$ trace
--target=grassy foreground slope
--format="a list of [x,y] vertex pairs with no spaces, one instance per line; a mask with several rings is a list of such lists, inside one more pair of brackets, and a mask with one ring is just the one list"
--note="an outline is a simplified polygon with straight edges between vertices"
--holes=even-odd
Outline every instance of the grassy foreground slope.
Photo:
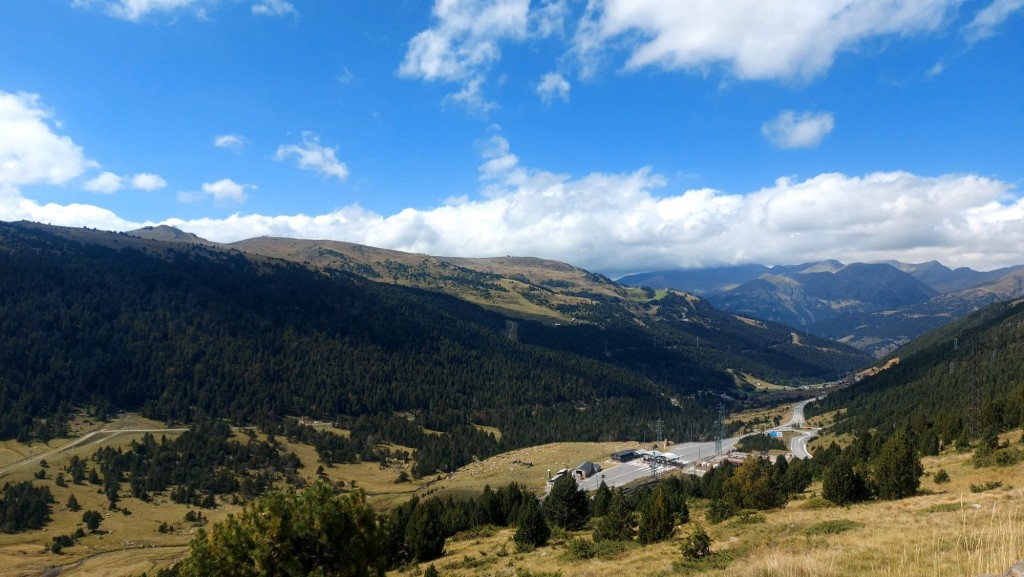
[[[503,575],[633,575],[652,576],[697,575],[724,577],[741,574],[762,577],[843,577],[849,575],[872,577],[927,577],[972,576],[983,573],[1000,574],[1024,556],[1024,485],[1024,464],[1006,468],[974,468],[970,454],[949,453],[923,459],[926,472],[920,496],[898,501],[870,502],[843,508],[829,505],[820,498],[820,485],[816,485],[784,509],[734,518],[716,525],[706,521],[707,502],[690,502],[691,522],[678,527],[671,541],[642,547],[633,546],[588,560],[572,554],[568,538],[590,538],[590,530],[561,535],[548,546],[526,554],[515,552],[512,528],[462,535],[449,540],[444,557],[433,563],[442,575],[476,577]],[[696,523],[701,523],[712,538],[712,557],[701,561],[684,561],[680,548]],[[938,469],[946,469],[952,481],[938,486],[930,478]],[[974,494],[970,488],[1001,481],[999,488]],[[393,575],[414,575],[428,563]],[[1009,437],[1020,438],[1019,430]]]

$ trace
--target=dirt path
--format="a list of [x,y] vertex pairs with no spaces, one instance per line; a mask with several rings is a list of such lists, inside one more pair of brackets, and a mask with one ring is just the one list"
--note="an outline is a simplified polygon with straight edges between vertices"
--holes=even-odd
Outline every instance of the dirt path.
[[51,458],[55,455],[89,443],[97,443],[121,434],[186,432],[188,428],[147,428],[109,429],[105,428],[87,433],[61,446],[8,465],[0,467],[0,477],[39,461]]

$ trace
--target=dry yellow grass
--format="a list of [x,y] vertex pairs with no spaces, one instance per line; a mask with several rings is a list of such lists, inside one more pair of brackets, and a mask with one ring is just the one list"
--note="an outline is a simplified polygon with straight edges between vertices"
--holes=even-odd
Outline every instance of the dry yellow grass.
[[[448,541],[445,557],[433,562],[443,575],[468,577],[513,576],[519,571],[558,573],[565,575],[706,575],[712,577],[747,575],[758,577],[836,577],[971,576],[983,573],[1000,573],[1024,557],[1024,486],[1024,467],[974,469],[969,455],[947,454],[923,460],[927,473],[923,479],[921,496],[894,502],[867,503],[849,507],[809,508],[818,500],[793,500],[787,508],[755,517],[752,522],[736,518],[716,526],[704,522],[704,503],[690,504],[693,521],[702,521],[714,540],[712,561],[683,566],[680,550],[683,537],[691,530],[691,525],[680,526],[673,541],[644,548],[632,548],[614,559],[567,560],[563,544],[557,543],[525,555],[515,553],[511,529],[498,530],[490,536]],[[829,522],[852,521],[852,528],[834,535],[812,527]],[[970,493],[970,485],[1000,479],[1005,486],[993,491]],[[952,480],[946,485],[934,485],[930,476],[941,467],[947,470]],[[587,539],[587,531],[576,534]],[[1019,432],[1008,437],[1017,440]]]
[[[445,557],[434,562],[444,576],[513,576],[519,570],[579,575],[752,575],[760,577],[822,577],[854,575],[871,577],[971,575],[1001,571],[1024,556],[1024,466],[976,469],[967,455],[951,453],[924,460],[923,495],[902,501],[862,504],[847,508],[809,508],[810,499],[794,500],[787,508],[762,515],[751,522],[734,519],[718,525],[705,524],[714,541],[715,560],[696,567],[681,567],[680,545],[690,526],[682,526],[672,541],[644,548],[633,547],[613,559],[566,560],[562,542],[527,554],[516,553],[510,528],[448,541]],[[90,455],[97,447],[89,444],[51,459],[48,483],[55,497],[53,521],[45,530],[13,535],[0,535],[0,577],[39,575],[52,566],[64,567],[62,575],[77,577],[125,577],[162,567],[184,554],[196,528],[183,521],[188,508],[161,497],[151,504],[125,497],[120,504],[133,514],[106,513],[106,498],[91,485],[56,487],[51,480],[71,454]],[[614,451],[634,447],[638,443],[562,443],[519,450],[473,464],[438,482],[394,483],[399,468],[381,469],[377,463],[326,467],[326,476],[365,488],[377,506],[387,507],[410,497],[417,489],[437,495],[478,493],[486,484],[496,487],[514,481],[536,491],[542,490],[547,470],[570,467],[585,459],[603,462]],[[47,551],[53,535],[72,533],[81,523],[81,514],[68,511],[64,504],[72,491],[85,509],[101,510],[106,515],[100,528],[110,533],[87,536],[58,556]],[[825,521],[852,520],[855,528],[839,534],[809,534],[808,528]],[[310,446],[287,444],[304,461],[303,476],[315,477],[316,455]],[[201,512],[213,523],[241,510],[238,505],[225,505]],[[971,494],[970,486],[1002,480],[1002,488]],[[936,486],[930,478],[941,467],[952,477],[950,483]],[[692,519],[703,522],[705,503],[691,503]],[[37,466],[13,473],[9,480],[30,479]],[[123,433],[103,441],[118,444],[129,442],[134,434]],[[174,527],[170,534],[160,534],[157,529],[165,521]],[[9,454],[19,454],[25,448],[8,445]],[[1019,431],[1004,436],[1014,443],[1020,438]]]
[[431,494],[446,495],[476,495],[487,485],[495,488],[515,482],[535,492],[543,491],[547,478],[547,471],[574,467],[581,462],[587,460],[599,463],[606,468],[615,465],[608,460],[611,454],[618,451],[638,447],[638,442],[607,442],[603,443],[557,443],[521,449],[498,455],[484,461],[472,463],[432,484],[427,489]]

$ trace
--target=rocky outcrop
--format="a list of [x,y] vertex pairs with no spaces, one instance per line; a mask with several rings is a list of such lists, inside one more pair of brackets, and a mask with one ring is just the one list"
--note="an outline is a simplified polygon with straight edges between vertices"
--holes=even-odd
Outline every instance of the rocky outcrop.
[[999,575],[994,575],[988,574],[984,575],[980,575],[977,577],[1024,577],[1024,561],[1022,561],[1017,563],[1011,567],[1005,572]]

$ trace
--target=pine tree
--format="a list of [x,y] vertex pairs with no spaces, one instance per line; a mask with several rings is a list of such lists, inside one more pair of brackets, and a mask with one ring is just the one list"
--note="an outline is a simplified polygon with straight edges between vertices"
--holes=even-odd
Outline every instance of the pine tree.
[[638,542],[645,545],[662,541],[670,537],[674,530],[674,519],[665,494],[664,488],[659,484],[645,502],[640,522],[637,531]]
[[67,507],[71,512],[76,512],[80,510],[80,505],[77,500],[74,494],[71,494],[68,499],[67,503]]
[[897,432],[885,442],[874,465],[874,479],[878,497],[887,500],[901,499],[914,495],[920,486],[920,478],[923,474],[923,467],[912,440],[903,430]]
[[866,496],[866,492],[863,479],[854,470],[848,459],[844,457],[839,459],[834,463],[828,466],[823,473],[823,484],[822,493],[824,498],[839,505],[845,505],[863,500]]
[[601,517],[607,515],[612,498],[612,493],[603,480],[599,486],[595,493],[592,501],[593,509],[593,515],[596,517]]
[[521,505],[517,528],[513,538],[519,548],[523,550],[545,545],[550,537],[551,531],[543,515],[539,502],[531,498],[526,501]]
[[723,488],[725,496],[736,508],[769,509],[782,506],[786,500],[780,483],[776,483],[776,476],[772,466],[767,459],[751,456],[738,467],[732,477],[725,481]]
[[434,560],[442,555],[446,536],[442,522],[442,509],[441,502],[433,498],[423,502],[413,511],[405,530],[405,545],[412,558],[420,562]]
[[578,530],[586,523],[588,516],[588,499],[585,491],[579,489],[575,480],[569,475],[565,475],[556,480],[544,502],[544,514],[553,525],[569,530]]
[[684,558],[691,560],[698,560],[710,556],[712,540],[702,526],[698,524],[690,535],[686,539],[682,547],[682,551]]
[[96,532],[98,529],[102,520],[102,516],[98,511],[90,510],[83,513],[82,520],[86,525],[87,528],[92,532]]
[[628,507],[624,496],[621,491],[617,489],[611,495],[606,514],[600,518],[592,536],[594,541],[629,541],[633,538],[634,530],[632,525],[631,512]]

